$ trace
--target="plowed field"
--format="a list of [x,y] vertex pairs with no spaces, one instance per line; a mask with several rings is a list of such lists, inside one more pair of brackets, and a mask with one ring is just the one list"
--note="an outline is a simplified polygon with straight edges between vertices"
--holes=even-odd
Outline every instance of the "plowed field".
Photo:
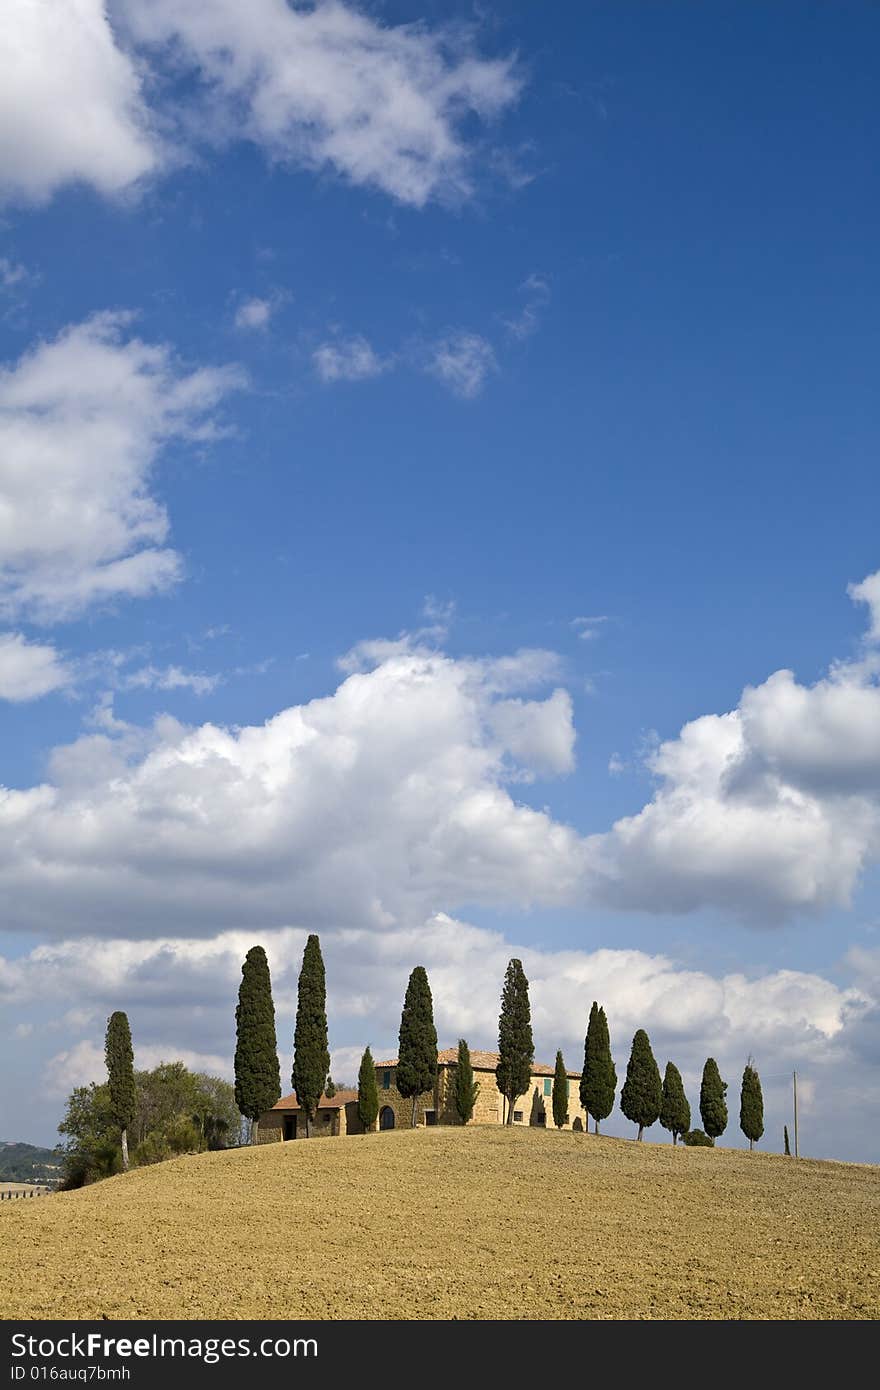
[[880,1168],[803,1160],[720,1149],[686,1149],[553,1131],[437,1128],[292,1143],[188,1157],[129,1173],[78,1192],[0,1205],[0,1313],[5,1318],[704,1318],[872,1318],[880,1314]]

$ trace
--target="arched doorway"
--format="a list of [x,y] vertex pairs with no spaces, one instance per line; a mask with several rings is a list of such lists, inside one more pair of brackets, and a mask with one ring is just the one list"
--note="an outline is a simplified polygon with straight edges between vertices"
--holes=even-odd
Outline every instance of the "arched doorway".
[[383,1106],[380,1112],[379,1119],[379,1126],[380,1130],[389,1130],[395,1128],[395,1115],[392,1108],[388,1106]]

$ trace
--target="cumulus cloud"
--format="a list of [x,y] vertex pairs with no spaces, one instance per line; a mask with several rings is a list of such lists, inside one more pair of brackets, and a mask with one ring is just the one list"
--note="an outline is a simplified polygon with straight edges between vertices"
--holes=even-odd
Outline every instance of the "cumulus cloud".
[[390,366],[390,362],[381,358],[363,336],[357,335],[348,339],[320,345],[313,354],[313,361],[317,374],[324,382],[353,381],[365,380],[379,375]]
[[161,154],[145,109],[140,77],[134,62],[118,47],[103,0],[6,0],[0,39],[0,195],[40,203],[66,183],[87,182],[104,194],[118,194],[158,168]]
[[182,69],[196,72],[209,95],[202,112],[203,133],[216,140],[247,137],[278,161],[318,170],[331,169],[354,184],[381,189],[402,203],[420,207],[431,199],[465,198],[472,190],[472,143],[463,131],[468,119],[491,120],[516,100],[521,84],[510,59],[482,59],[463,30],[433,31],[422,24],[389,26],[340,0],[320,0],[314,7],[290,6],[283,0],[254,0],[246,7],[229,0],[117,0],[136,42],[155,50],[169,50]]
[[19,632],[0,633],[0,699],[12,702],[24,702],[39,698],[53,691],[66,688],[71,682],[71,673],[54,646],[27,641]]
[[880,686],[864,661],[838,665],[810,687],[783,671],[745,692],[735,711],[698,718],[647,754],[658,787],[649,803],[605,832],[585,835],[516,797],[516,788],[539,776],[563,775],[574,767],[574,722],[558,656],[534,649],[489,659],[452,658],[423,641],[405,636],[360,642],[340,663],[343,679],[334,694],[283,710],[261,727],[186,726],[167,717],[142,730],[113,719],[52,755],[44,785],[5,792],[0,800],[0,879],[7,928],[58,930],[63,923],[111,931],[124,911],[134,933],[151,934],[173,920],[194,933],[256,921],[273,928],[287,922],[291,902],[316,929],[346,924],[380,932],[469,904],[517,908],[535,904],[679,913],[706,906],[762,925],[848,901],[864,868],[880,858]]
[[[864,868],[880,856],[880,687],[872,662],[834,663],[828,675],[809,686],[799,684],[791,671],[779,670],[759,686],[746,688],[737,709],[722,715],[705,715],[685,725],[678,738],[661,743],[646,760],[659,783],[654,799],[637,814],[618,821],[610,833],[591,839],[598,899],[623,907],[680,912],[711,905],[770,922],[797,911],[847,904]],[[871,598],[876,575],[849,590],[855,599]]]
[[400,640],[380,652],[359,651],[358,665],[332,696],[282,711],[263,726],[232,730],[209,724],[189,729],[167,718],[146,731],[92,734],[55,753],[51,765],[54,780],[28,791],[7,791],[0,803],[0,881],[20,905],[4,919],[11,928],[73,921],[114,927],[123,908],[133,930],[152,931],[167,924],[169,912],[202,930],[244,921],[284,922],[293,902],[316,920],[387,925],[445,903],[559,901],[572,897],[582,867],[578,839],[571,829],[512,798],[507,785],[517,774],[568,763],[573,736],[570,705],[563,692],[507,708],[498,701],[530,686],[556,663],[535,653],[493,661],[457,661]]
[[223,394],[242,381],[229,367],[182,371],[166,345],[151,345],[130,334],[127,315],[104,313],[64,330],[54,340],[42,343],[0,374],[0,611],[25,614],[40,622],[73,617],[93,604],[123,596],[142,597],[173,586],[183,570],[179,554],[167,545],[170,520],[151,490],[153,468],[162,446],[171,439],[209,440],[215,431],[210,415]]
[[439,380],[457,396],[464,399],[473,399],[481,392],[489,375],[498,369],[494,351],[490,343],[478,334],[468,331],[455,331],[444,336],[430,346],[424,369]]

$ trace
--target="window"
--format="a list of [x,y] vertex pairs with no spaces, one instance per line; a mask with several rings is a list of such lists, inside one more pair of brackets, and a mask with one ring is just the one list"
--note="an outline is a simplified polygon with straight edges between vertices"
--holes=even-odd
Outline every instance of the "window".
[[523,1119],[523,1110],[516,1111],[515,1109],[513,1117],[515,1123],[522,1123]]
[[391,1074],[390,1070],[383,1070],[383,1079],[382,1086],[384,1090],[390,1089],[391,1083]]
[[324,1122],[329,1123],[331,1119],[331,1114],[329,1110],[325,1110],[323,1116]]
[[550,1097],[552,1094],[552,1078],[545,1078],[543,1086],[545,1097]]

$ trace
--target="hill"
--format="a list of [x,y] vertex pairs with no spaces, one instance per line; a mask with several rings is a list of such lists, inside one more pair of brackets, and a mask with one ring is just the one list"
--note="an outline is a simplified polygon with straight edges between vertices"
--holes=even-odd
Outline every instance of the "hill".
[[8,1254],[0,1269],[0,1311],[5,1318],[488,1318],[874,1318],[880,1313],[880,1169],[720,1149],[692,1149],[541,1130],[432,1128],[195,1155],[131,1172],[77,1192],[0,1205],[0,1244]]
[[60,1178],[60,1166],[58,1155],[52,1150],[22,1142],[0,1141],[0,1182],[14,1183],[55,1181]]

